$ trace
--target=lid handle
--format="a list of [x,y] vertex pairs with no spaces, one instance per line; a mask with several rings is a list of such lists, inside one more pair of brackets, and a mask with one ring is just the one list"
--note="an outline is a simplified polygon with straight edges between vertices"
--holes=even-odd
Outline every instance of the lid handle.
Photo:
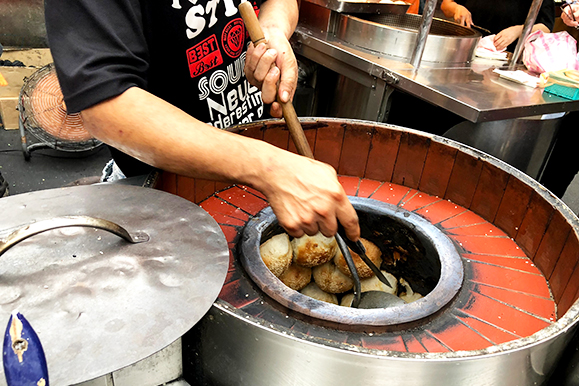
[[103,219],[87,216],[64,216],[32,223],[24,226],[13,232],[4,239],[0,240],[0,255],[19,242],[36,234],[49,230],[65,227],[72,227],[76,226],[97,228],[108,231],[120,237],[130,243],[139,243],[149,241],[149,236],[143,232],[136,232],[131,235],[126,229],[111,221]]

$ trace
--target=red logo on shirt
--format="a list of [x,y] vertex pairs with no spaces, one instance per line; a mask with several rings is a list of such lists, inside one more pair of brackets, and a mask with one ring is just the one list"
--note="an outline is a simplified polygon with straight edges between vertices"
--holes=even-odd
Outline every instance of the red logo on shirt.
[[223,59],[219,49],[217,40],[215,35],[213,35],[187,50],[187,58],[191,77],[194,78],[217,66],[221,65],[223,63]]
[[243,49],[245,34],[245,28],[243,22],[241,18],[237,18],[228,23],[225,27],[222,33],[221,41],[223,48],[227,54],[232,58],[236,58],[240,56]]

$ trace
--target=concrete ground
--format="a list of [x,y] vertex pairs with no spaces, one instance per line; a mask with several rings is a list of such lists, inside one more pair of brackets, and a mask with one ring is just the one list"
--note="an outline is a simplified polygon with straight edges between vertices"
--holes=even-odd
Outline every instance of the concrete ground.
[[31,152],[30,160],[25,160],[20,140],[19,130],[10,130],[0,129],[0,172],[8,183],[11,195],[46,189],[55,188],[82,183],[96,182],[100,178],[103,168],[110,158],[110,153],[107,147],[103,145],[91,151],[74,153],[70,153],[48,149],[38,149]]

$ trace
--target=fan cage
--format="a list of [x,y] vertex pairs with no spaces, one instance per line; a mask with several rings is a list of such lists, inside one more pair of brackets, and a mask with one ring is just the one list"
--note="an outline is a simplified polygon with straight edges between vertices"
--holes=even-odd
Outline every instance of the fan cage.
[[91,150],[100,146],[102,142],[92,137],[84,127],[80,113],[68,114],[53,63],[51,63],[41,68],[26,79],[20,92],[18,109],[20,114],[20,121],[24,129],[45,145],[56,150],[72,152],[78,152]]

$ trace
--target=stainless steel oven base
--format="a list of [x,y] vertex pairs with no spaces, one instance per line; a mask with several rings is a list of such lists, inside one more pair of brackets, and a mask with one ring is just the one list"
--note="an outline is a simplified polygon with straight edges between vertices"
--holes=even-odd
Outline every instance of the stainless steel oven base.
[[198,357],[202,365],[193,384],[227,386],[250,385],[254,386],[337,385],[366,385],[371,386],[386,385],[441,386],[517,386],[540,385],[545,383],[561,355],[563,348],[572,337],[577,327],[571,325],[559,335],[538,339],[535,344],[495,353],[483,352],[473,356],[473,352],[464,352],[465,356],[461,358],[461,352],[454,352],[452,359],[444,354],[411,355],[395,352],[381,352],[369,353],[357,351],[344,345],[343,350],[300,339],[289,331],[276,331],[233,309],[219,299],[206,315],[193,329],[204,337],[198,340],[189,355]]

